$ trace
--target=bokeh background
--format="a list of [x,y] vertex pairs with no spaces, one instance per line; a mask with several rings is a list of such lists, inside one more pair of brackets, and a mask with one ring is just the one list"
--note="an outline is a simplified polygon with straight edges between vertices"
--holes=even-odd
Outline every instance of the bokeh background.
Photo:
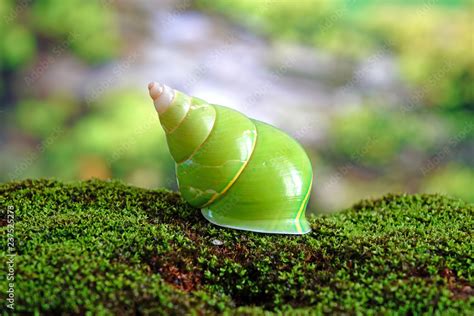
[[299,140],[311,156],[315,175],[315,184],[310,206],[313,212],[329,212],[345,207],[362,198],[377,196],[389,192],[442,192],[474,202],[474,105],[473,89],[474,69],[474,1],[453,0],[399,1],[353,0],[287,0],[198,0],[194,1],[96,0],[0,0],[0,133],[0,181],[38,177],[53,177],[65,180],[97,178],[116,178],[137,186],[176,188],[173,163],[146,88],[148,81],[156,80],[211,102],[229,106],[280,128]]

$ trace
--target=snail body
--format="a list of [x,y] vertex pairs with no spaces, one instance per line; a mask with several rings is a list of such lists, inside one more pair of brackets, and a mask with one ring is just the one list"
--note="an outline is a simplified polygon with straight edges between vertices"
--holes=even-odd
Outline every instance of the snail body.
[[285,133],[270,125],[250,118],[239,112],[223,106],[210,104],[200,99],[192,97],[163,85],[151,82],[149,89],[159,116],[160,122],[165,132],[169,149],[176,164],[176,172],[179,189],[184,199],[193,206],[201,209],[202,216],[215,225],[238,229],[268,233],[295,234],[304,234],[311,230],[308,222],[305,217],[305,211],[310,195],[312,183],[312,172],[310,160],[299,143]]

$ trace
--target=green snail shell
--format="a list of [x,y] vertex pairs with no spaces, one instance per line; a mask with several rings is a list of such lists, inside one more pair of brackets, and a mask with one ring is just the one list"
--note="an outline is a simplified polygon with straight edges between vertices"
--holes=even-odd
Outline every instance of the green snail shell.
[[304,234],[311,230],[308,222],[305,217],[305,211],[310,195],[312,183],[312,170],[310,160],[299,143],[289,136],[271,125],[251,119],[239,112],[223,106],[210,104],[204,101],[157,83],[150,83],[149,89],[157,110],[161,124],[165,132],[170,152],[176,163],[176,171],[179,189],[184,199],[193,206],[201,209],[203,216],[210,222],[220,226],[257,232],[289,234]]

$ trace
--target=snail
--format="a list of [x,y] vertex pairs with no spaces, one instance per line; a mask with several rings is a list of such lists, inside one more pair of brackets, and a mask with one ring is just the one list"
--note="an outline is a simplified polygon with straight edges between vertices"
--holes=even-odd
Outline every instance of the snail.
[[176,164],[176,172],[179,190],[183,198],[191,205],[200,209],[202,214],[209,222],[224,227],[266,233],[289,234],[304,234],[311,231],[305,212],[312,186],[312,172],[311,163],[303,148],[297,141],[278,129],[265,123],[252,119],[237,111],[220,105],[210,104],[198,98],[189,96],[162,84],[153,82],[148,85],[150,95],[153,100],[161,125],[165,132],[169,150]]

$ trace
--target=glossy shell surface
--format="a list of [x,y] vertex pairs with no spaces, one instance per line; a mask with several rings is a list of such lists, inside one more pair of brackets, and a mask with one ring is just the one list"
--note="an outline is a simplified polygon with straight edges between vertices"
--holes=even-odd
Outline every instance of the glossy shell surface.
[[262,122],[250,119],[241,113],[226,107],[208,104],[200,99],[189,97],[177,91],[172,105],[159,117],[166,134],[169,149],[176,163],[177,178],[181,194],[188,203],[200,209],[205,218],[216,225],[238,229],[269,233],[294,234],[304,234],[311,230],[308,222],[305,217],[305,211],[310,195],[312,183],[312,170],[310,160],[298,142],[277,128]]

